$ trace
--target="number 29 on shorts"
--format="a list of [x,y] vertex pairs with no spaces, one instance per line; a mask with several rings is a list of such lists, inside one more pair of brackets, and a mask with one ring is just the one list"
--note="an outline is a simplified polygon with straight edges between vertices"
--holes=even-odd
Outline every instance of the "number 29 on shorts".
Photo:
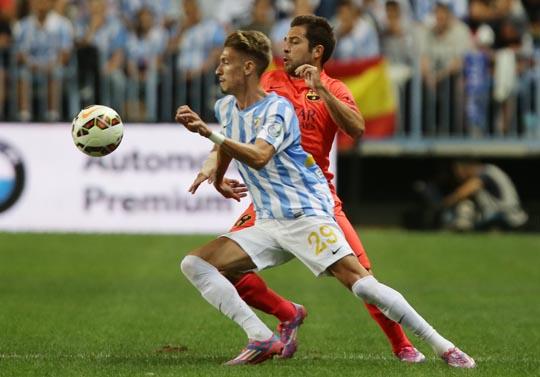
[[319,227],[318,231],[312,231],[308,236],[308,241],[309,245],[315,247],[315,254],[318,255],[328,248],[328,244],[335,244],[338,240],[338,238],[332,227],[327,225],[323,225]]

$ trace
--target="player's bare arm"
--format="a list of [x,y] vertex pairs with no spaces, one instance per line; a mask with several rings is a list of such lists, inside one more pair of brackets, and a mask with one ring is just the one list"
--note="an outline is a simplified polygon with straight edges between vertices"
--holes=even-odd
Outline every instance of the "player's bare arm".
[[226,179],[224,176],[232,159],[232,157],[223,151],[218,147],[216,152],[217,158],[217,162],[215,178],[214,185],[217,191],[221,193],[225,198],[232,199],[238,201],[247,195],[244,189],[244,192],[238,193],[235,189],[234,185],[231,184],[231,180]]
[[304,78],[307,86],[316,91],[324,102],[333,121],[348,135],[354,138],[362,137],[365,129],[365,122],[360,112],[355,111],[337,98],[322,84],[320,77],[320,72],[317,67],[307,64],[303,64],[296,69],[295,73],[300,77]]
[[[254,169],[259,170],[265,166],[275,153],[275,148],[262,139],[257,139],[254,144],[241,143],[222,136],[223,139],[219,141],[220,146],[220,150],[226,153],[233,158],[248,165]],[[189,131],[199,133],[201,136],[209,138],[215,134],[210,129],[200,118],[196,113],[187,106],[181,106],[178,110],[175,118],[177,122],[183,124]]]
[[215,145],[209,154],[202,167],[191,185],[187,191],[194,195],[200,185],[200,184],[207,180],[210,185],[214,182],[215,178],[215,173],[217,165],[217,145]]
[[[200,117],[187,106],[180,106],[177,111],[175,118],[177,122],[185,126],[189,131],[198,133],[202,136],[209,137],[212,133],[208,126],[200,118]],[[188,191],[194,195],[201,183],[207,180],[211,183],[214,183],[216,170],[218,165],[218,146],[215,145],[206,160],[197,176]],[[222,179],[226,185],[230,187],[234,195],[233,199],[238,200],[243,197],[247,196],[247,186],[237,180],[222,177]]]

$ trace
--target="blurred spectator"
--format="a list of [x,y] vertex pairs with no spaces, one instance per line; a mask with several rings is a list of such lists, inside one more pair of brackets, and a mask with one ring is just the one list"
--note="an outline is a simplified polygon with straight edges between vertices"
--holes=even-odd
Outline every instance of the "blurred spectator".
[[[439,0],[409,0],[412,4],[413,10],[414,15],[416,20],[427,25],[428,27],[432,26],[435,22],[434,15],[434,11],[436,4]],[[456,17],[462,19],[466,17],[468,12],[468,0],[447,0],[446,3],[451,6],[453,12]]]
[[[354,2],[363,6],[365,12],[369,14],[373,18],[376,23],[377,28],[381,33],[387,26],[387,14],[386,5],[388,2],[388,0],[354,0]],[[394,0],[391,2],[396,2],[398,5],[400,10],[401,20],[404,25],[407,24],[412,23],[413,17],[410,1],[408,0]]]
[[[155,121],[157,116],[157,98],[158,68],[160,64],[162,55],[165,50],[167,39],[165,30],[154,22],[154,16],[152,12],[149,8],[143,7],[138,10],[134,26],[134,30],[129,34],[126,47],[127,63],[127,70],[129,79],[128,86],[128,103],[127,110],[128,120],[135,121],[140,121],[144,120]],[[144,96],[144,106],[139,99]]]
[[400,2],[388,0],[385,6],[387,22],[382,34],[382,46],[383,54],[389,62],[392,70],[396,72],[392,76],[394,81],[400,86],[409,79],[412,73],[412,67],[414,60],[418,55],[418,32],[415,27],[404,19]]
[[214,73],[225,37],[225,32],[222,26],[213,19],[203,17],[197,0],[183,0],[183,6],[185,15],[181,31],[177,64],[180,75],[180,84],[177,89],[179,96],[178,100],[189,105],[206,119],[212,116],[211,101],[215,77]]
[[458,132],[462,127],[462,105],[463,99],[461,94],[463,90],[461,78],[464,55],[473,48],[471,33],[467,26],[452,13],[452,4],[446,1],[437,1],[434,9],[435,13],[435,24],[427,29],[420,42],[421,50],[421,62],[420,67],[426,90],[423,106],[424,123],[425,131],[431,134],[447,134]]
[[246,20],[246,10],[250,9],[253,2],[253,0],[198,0],[197,2],[202,16],[205,20],[211,18],[219,22],[224,27],[227,29],[233,28],[245,22]]
[[491,63],[492,55],[492,51],[491,47],[494,42],[494,33],[490,26],[486,24],[482,24],[477,30],[474,37],[474,49],[466,53],[464,60],[464,71],[465,119],[466,121],[467,133],[474,138],[478,138],[487,135],[488,129],[488,114],[491,95],[492,83]]
[[490,164],[484,164],[472,161],[457,161],[452,166],[452,170],[458,185],[454,191],[442,199],[441,203],[443,210],[443,215],[442,219],[444,227],[459,230],[486,230],[494,228],[503,229],[515,229],[524,225],[528,219],[527,215],[521,207],[520,200],[516,189],[510,178],[497,166]]
[[[14,36],[16,42],[19,84],[19,118],[25,122],[31,119],[32,88],[36,88],[38,103],[47,101],[47,109],[46,120],[55,121],[60,118],[60,107],[61,85],[64,68],[68,61],[71,53],[73,42],[73,32],[70,25],[65,18],[52,11],[52,4],[50,0],[32,0],[30,4],[31,13],[15,25]],[[41,90],[47,90],[43,94]]]
[[415,191],[421,195],[424,205],[422,212],[415,212],[418,218],[422,217],[427,221],[422,224],[416,224],[428,228],[439,227],[461,231],[498,229],[505,230],[518,229],[524,226],[528,220],[528,216],[522,208],[516,188],[508,175],[495,165],[482,163],[470,160],[462,160],[451,163],[451,178],[454,188],[444,195],[444,186],[439,184],[444,181],[420,182],[415,182]]
[[319,16],[323,17],[329,20],[334,18],[336,13],[337,7],[339,0],[325,0],[320,2],[319,6],[315,9],[315,14]]
[[265,35],[270,36],[270,32],[274,23],[275,12],[272,6],[272,0],[254,0],[251,9],[251,15],[249,23],[242,25],[240,29],[249,30],[257,30],[264,33]]
[[386,19],[386,23],[381,35],[382,52],[389,64],[389,75],[394,87],[395,97],[398,101],[398,109],[397,118],[403,129],[410,129],[410,123],[408,120],[410,113],[410,102],[407,93],[410,89],[409,83],[414,71],[414,64],[418,56],[419,27],[412,23],[408,17],[403,14],[401,2],[389,0],[385,3]]
[[313,14],[320,2],[320,0],[285,0],[281,1],[278,1],[278,8],[285,12],[288,16],[276,22],[272,28],[270,35],[270,38],[272,42],[273,55],[276,57],[282,57],[284,48],[284,40],[290,27],[290,24],[293,18],[299,15]]
[[522,3],[528,17],[530,24],[529,31],[533,39],[534,45],[536,49],[540,49],[540,0],[522,0]]
[[473,46],[471,34],[467,26],[453,15],[450,5],[445,1],[438,1],[435,7],[435,25],[428,29],[423,47],[422,60],[422,74],[428,85],[432,88],[439,82],[457,73],[461,70],[465,53],[471,50]]
[[121,111],[125,95],[126,79],[123,71],[127,33],[121,21],[113,15],[108,15],[105,0],[89,0],[89,16],[76,22],[78,48],[77,52],[79,81],[81,99],[84,104],[101,103],[107,103],[114,108]]
[[157,24],[165,28],[169,28],[180,15],[180,6],[179,0],[119,0],[117,3],[118,11],[118,15],[122,20],[127,29],[131,31],[135,31],[137,16],[142,7],[151,11]]
[[337,16],[335,29],[337,42],[333,57],[342,61],[374,57],[380,55],[380,50],[379,41],[376,29],[371,20],[363,13],[362,9],[354,4],[352,0],[342,0],[339,5],[337,11]]

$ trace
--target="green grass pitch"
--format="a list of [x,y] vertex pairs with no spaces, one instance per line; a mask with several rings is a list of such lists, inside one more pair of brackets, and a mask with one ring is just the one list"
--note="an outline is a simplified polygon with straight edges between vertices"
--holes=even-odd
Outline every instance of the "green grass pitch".
[[[415,308],[441,332],[477,359],[477,370],[450,370],[429,348],[411,335],[414,342],[429,358],[423,365],[404,365],[393,358],[386,340],[361,303],[331,278],[316,279],[297,260],[262,274],[274,289],[308,308],[309,316],[299,335],[300,347],[294,360],[271,360],[263,365],[232,368],[219,365],[238,353],[246,343],[243,331],[205,302],[180,273],[179,261],[186,252],[213,238],[209,236],[48,235],[0,234],[0,376],[141,376],[370,376],[540,376],[540,236],[495,234],[463,235],[367,230],[361,234],[378,278],[402,292]],[[164,345],[181,347],[183,351],[164,353],[156,352]],[[274,318],[264,315],[262,319],[273,328],[278,324]]]

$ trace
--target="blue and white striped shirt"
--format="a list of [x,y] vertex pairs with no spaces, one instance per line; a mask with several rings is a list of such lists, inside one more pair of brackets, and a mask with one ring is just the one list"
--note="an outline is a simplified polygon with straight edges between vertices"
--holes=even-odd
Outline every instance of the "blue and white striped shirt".
[[303,216],[333,216],[333,200],[323,173],[310,154],[303,150],[300,143],[300,132],[298,120],[293,107],[286,99],[271,92],[264,98],[243,110],[238,109],[235,97],[228,95],[217,101],[215,107],[216,117],[221,126],[222,133],[227,137],[239,142],[253,144],[256,139],[263,139],[274,147],[276,152],[264,168],[258,170],[254,169],[245,164],[235,160],[238,169],[251,194],[258,219],[291,219]]

